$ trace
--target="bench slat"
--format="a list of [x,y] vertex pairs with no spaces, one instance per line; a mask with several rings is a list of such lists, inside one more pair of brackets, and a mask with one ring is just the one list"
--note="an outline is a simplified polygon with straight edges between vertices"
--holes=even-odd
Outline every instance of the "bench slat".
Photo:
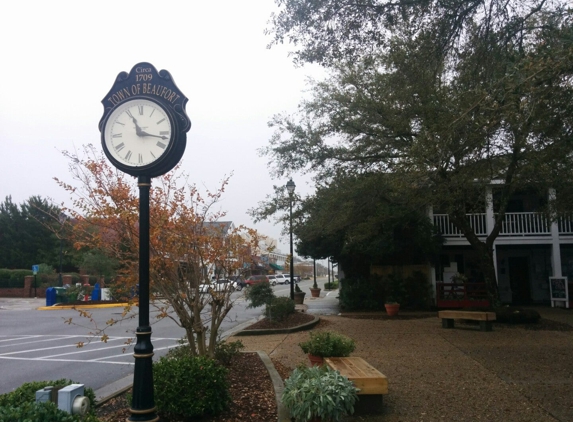
[[448,310],[444,311],[438,311],[438,317],[442,319],[466,319],[482,321],[496,321],[496,316],[495,312],[485,312],[467,311],[463,311]]
[[339,371],[344,376],[353,382],[356,387],[360,389],[359,394],[388,394],[388,382],[387,377],[370,365],[360,357],[331,357],[325,359],[325,363],[331,368]]

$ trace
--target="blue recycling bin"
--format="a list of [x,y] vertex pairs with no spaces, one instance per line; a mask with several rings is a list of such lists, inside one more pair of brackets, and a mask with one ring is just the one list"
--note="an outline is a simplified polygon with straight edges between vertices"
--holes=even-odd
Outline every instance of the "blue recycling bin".
[[101,289],[99,283],[95,283],[93,290],[91,294],[91,299],[92,301],[97,300],[101,300]]
[[53,306],[56,302],[56,290],[52,287],[50,287],[46,289],[46,306]]

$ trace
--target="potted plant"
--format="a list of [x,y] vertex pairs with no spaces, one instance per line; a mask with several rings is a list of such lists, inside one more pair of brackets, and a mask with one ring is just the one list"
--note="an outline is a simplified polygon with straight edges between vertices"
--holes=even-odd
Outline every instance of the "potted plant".
[[321,289],[318,286],[315,277],[313,285],[310,289],[312,298],[313,297],[320,297],[320,293]]
[[347,357],[355,350],[355,344],[354,340],[341,334],[329,331],[310,332],[310,339],[299,344],[304,353],[308,355],[313,366],[322,365],[325,357]]
[[283,393],[281,398],[282,402],[296,422],[319,421],[340,421],[342,417],[354,413],[354,405],[357,400],[357,389],[352,382],[338,372],[327,367],[301,367],[295,369],[289,378],[285,380]]
[[406,296],[406,290],[404,282],[401,276],[397,274],[393,273],[388,276],[386,282],[386,296],[385,307],[386,311],[389,316],[394,316],[398,314],[400,308],[400,304]]
[[389,298],[386,300],[385,307],[388,316],[395,316],[399,313],[400,305],[400,304],[396,302],[393,298]]
[[306,293],[301,290],[299,286],[295,284],[294,300],[295,304],[303,304],[304,298]]

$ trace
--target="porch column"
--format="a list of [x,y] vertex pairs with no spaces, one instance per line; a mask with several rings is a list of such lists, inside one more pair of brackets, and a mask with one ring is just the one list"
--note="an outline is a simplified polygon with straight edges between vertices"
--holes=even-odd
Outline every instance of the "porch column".
[[[559,228],[557,219],[552,219],[551,224],[551,233],[552,255],[552,270],[553,277],[561,277],[562,273],[559,238]],[[549,191],[549,202],[554,201],[556,197],[556,191],[552,187]]]
[[[488,237],[491,233],[495,225],[495,218],[493,204],[493,200],[492,187],[487,185],[485,194],[486,212],[486,232]],[[499,286],[499,277],[497,265],[497,261],[496,242],[494,242],[493,249],[493,263],[496,275],[496,279]]]
[[[434,302],[436,305],[437,301],[436,278],[436,268],[434,264],[430,264],[430,280],[434,297]],[[433,213],[433,206],[429,205],[427,208],[427,213],[428,217],[430,221],[434,226]]]

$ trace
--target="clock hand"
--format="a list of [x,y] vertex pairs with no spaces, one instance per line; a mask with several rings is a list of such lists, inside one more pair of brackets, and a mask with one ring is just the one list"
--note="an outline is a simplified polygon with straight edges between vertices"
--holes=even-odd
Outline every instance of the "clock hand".
[[136,134],[136,135],[140,137],[145,136],[144,134],[145,132],[141,130],[141,129],[137,123],[137,120],[133,117],[131,115],[131,118],[134,124],[135,124]]
[[162,136],[158,135],[150,134],[144,131],[140,130],[138,131],[137,132],[138,136],[147,136],[160,138],[164,140],[170,139],[166,136]]

